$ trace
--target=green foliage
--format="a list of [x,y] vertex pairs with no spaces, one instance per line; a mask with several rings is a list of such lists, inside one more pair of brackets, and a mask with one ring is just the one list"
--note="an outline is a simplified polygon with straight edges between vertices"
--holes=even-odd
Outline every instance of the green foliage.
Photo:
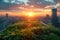
[[37,23],[31,23],[35,26],[29,27],[31,28],[26,28],[26,25],[25,27],[24,22],[18,22],[18,23],[11,25],[6,28],[7,29],[2,32],[0,32],[0,38],[6,40],[60,40],[60,28],[53,27],[50,23],[49,26],[50,27],[47,27],[44,25],[40,23],[41,24]]

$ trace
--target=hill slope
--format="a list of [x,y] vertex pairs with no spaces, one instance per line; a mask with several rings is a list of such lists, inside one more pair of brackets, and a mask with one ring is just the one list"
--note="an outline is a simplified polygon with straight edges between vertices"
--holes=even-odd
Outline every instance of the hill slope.
[[49,26],[45,24],[40,21],[41,22],[35,21],[31,21],[29,22],[25,21],[21,21],[19,22],[18,22],[14,24],[8,26],[8,28],[5,28],[7,29],[2,32],[0,32],[0,38],[4,40],[60,40],[60,30],[59,32],[60,28],[56,28],[50,25]]

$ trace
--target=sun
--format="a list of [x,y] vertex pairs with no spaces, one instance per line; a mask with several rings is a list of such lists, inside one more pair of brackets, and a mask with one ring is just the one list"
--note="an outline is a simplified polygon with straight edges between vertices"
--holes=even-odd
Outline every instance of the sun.
[[35,15],[31,12],[30,12],[26,15],[30,16],[34,16]]
[[33,12],[28,12],[27,11],[26,16],[30,17],[34,17],[35,13]]
[[28,18],[32,18],[35,17],[36,13],[34,12],[28,11],[24,11],[23,13],[23,17],[24,16]]

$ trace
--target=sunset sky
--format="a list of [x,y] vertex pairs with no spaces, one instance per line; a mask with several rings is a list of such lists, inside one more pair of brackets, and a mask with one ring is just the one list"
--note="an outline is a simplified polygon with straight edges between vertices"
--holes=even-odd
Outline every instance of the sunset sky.
[[[24,14],[22,13],[23,11],[27,11],[31,12],[32,9],[33,13],[34,11],[36,15],[40,15],[43,16],[47,14],[51,15],[52,12],[51,11],[52,8],[57,8],[58,9],[58,13],[60,16],[59,12],[60,14],[60,0],[10,0],[12,1],[6,0],[0,0],[0,14],[3,15],[7,12],[11,15],[15,15],[20,16]],[[21,6],[21,4],[22,4],[22,5]],[[25,5],[24,6],[24,4],[25,4]],[[32,5],[31,6],[31,4],[32,4]],[[25,13],[26,13],[27,12],[25,12]]]

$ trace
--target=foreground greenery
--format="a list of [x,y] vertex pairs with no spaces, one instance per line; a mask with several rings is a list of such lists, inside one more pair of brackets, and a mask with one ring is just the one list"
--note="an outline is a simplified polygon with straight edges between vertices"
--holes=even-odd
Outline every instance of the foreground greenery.
[[52,27],[54,26],[50,25],[48,27],[40,23],[36,22],[31,22],[35,25],[34,26],[27,28],[25,24],[24,26],[24,22],[19,22],[12,25],[9,25],[8,28],[5,28],[7,29],[2,32],[0,32],[0,40],[60,40],[60,28]]

